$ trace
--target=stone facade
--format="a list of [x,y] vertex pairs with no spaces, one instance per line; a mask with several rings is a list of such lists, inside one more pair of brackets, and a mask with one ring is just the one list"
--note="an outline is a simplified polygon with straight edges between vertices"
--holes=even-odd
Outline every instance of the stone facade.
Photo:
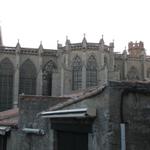
[[[22,48],[18,40],[16,47],[8,47],[3,45],[2,41],[2,37],[0,35],[0,74],[1,78],[0,89],[0,102],[10,106],[5,108],[5,109],[18,106],[18,94],[33,95],[37,95],[62,96],[71,93],[76,90],[85,89],[91,86],[99,85],[110,80],[120,81],[121,80],[150,80],[150,58],[146,55],[143,42],[136,43],[130,42],[128,48],[128,54],[126,49],[122,54],[116,53],[114,50],[114,44],[112,41],[109,45],[105,45],[103,36],[98,43],[91,43],[87,42],[86,38],[84,37],[81,43],[71,43],[67,37],[65,47],[58,43],[57,49],[44,49],[41,42],[39,48]],[[3,99],[8,99],[7,104],[3,103]],[[11,97],[6,97],[5,95],[9,95]]]
[[[68,95],[67,97],[57,97],[35,96],[20,96],[19,114],[19,118],[14,127],[12,121],[12,116],[8,122],[8,116],[0,121],[0,126],[12,126],[11,130],[9,134],[3,135],[3,139],[5,137],[7,141],[7,150],[33,150],[37,149],[42,150],[59,150],[58,148],[59,132],[63,131],[63,133],[74,133],[76,134],[85,133],[88,138],[87,143],[82,143],[83,145],[87,144],[87,150],[121,150],[121,133],[120,124],[125,124],[125,144],[127,150],[150,150],[150,144],[149,142],[150,138],[150,133],[149,126],[150,120],[149,116],[150,110],[149,111],[150,103],[149,99],[150,97],[150,82],[138,82],[110,82],[106,85],[98,87],[92,88],[89,90],[79,92],[75,94]],[[43,118],[40,114],[44,111],[50,114],[63,110],[67,112],[71,110],[78,109],[82,109],[84,108],[94,108],[96,111],[96,116],[93,118],[76,116],[72,117],[57,116],[50,118]],[[40,129],[44,130],[44,134],[34,133],[36,132],[31,132],[31,129]],[[69,141],[66,141],[69,146],[65,150],[72,149],[72,145],[69,145]],[[28,128],[29,132],[25,132],[23,128]],[[0,116],[5,113],[0,112]],[[80,148],[76,150],[80,150]]]
[[[150,87],[150,83],[130,82],[109,82],[107,86],[101,86],[103,87],[92,90],[97,92],[88,91],[84,92],[83,91],[83,95],[77,94],[73,97],[79,97],[72,100],[68,99],[68,100],[53,106],[51,105],[48,111],[63,110],[67,110],[83,108],[96,108],[97,111],[96,116],[93,121],[90,121],[91,125],[91,129],[88,133],[88,150],[96,150],[100,149],[107,150],[120,150],[121,144],[120,146],[121,141],[120,132],[120,124],[123,123],[125,124],[126,131],[125,141],[126,139],[126,149],[131,150],[135,149],[138,150],[144,149],[149,150],[150,146],[149,141],[150,137],[149,122],[150,121],[149,116],[149,106],[150,102],[148,100],[150,96],[149,91]],[[64,124],[69,128],[63,128],[60,124],[61,130],[65,132],[74,131],[69,121],[70,119],[73,125],[74,123],[79,124],[81,119],[85,129],[86,127],[84,118],[77,119],[77,123],[71,118],[60,118],[60,121],[58,118],[50,119],[44,119],[39,117],[40,121],[41,119],[40,124],[36,122],[39,128],[43,128],[46,130],[46,135],[44,138],[49,140],[48,147],[42,147],[43,145],[48,143],[43,142],[40,146],[41,148],[34,142],[33,149],[39,148],[41,150],[46,150],[47,148],[53,150],[57,150],[57,128],[53,128],[53,123]],[[21,98],[23,103],[21,106],[27,108],[34,103],[33,101],[29,102],[24,101],[29,99],[25,97],[26,98]],[[25,123],[29,122],[27,118],[24,117],[24,121]],[[23,139],[24,144],[28,144],[25,139]],[[32,114],[37,110],[32,109]],[[33,115],[32,118],[36,117],[38,115]],[[49,139],[46,138],[49,134]],[[80,129],[77,133],[78,132],[84,129]],[[23,116],[27,116],[25,113]],[[35,118],[30,120],[36,120]],[[39,137],[37,138],[41,139],[43,138]],[[43,122],[43,127],[41,125]],[[48,129],[47,124],[49,127]]]

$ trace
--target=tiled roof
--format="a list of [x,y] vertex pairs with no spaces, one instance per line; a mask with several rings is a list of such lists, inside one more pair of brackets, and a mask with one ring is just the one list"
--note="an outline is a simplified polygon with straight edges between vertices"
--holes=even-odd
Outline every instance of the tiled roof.
[[15,109],[11,109],[1,112],[0,113],[0,125],[11,126],[16,127],[18,123],[19,113],[17,112],[19,112],[18,108],[13,108]]
[[51,111],[56,110],[57,110],[61,109],[72,104],[76,103],[92,96],[94,96],[100,93],[105,89],[106,85],[106,84],[103,85],[99,87],[99,86],[87,89],[79,92],[79,90],[77,93],[73,93],[69,95],[65,95],[66,98],[67,96],[70,97],[67,101],[60,103],[59,103],[56,105],[52,107],[51,106],[49,110]]
[[99,86],[83,90],[79,91],[78,91],[75,93],[73,93],[69,95],[64,95],[64,97],[68,97],[69,99],[64,102],[59,103],[55,105],[54,106],[49,108],[49,111],[52,111],[61,109],[70,105],[86,99],[87,98],[94,96],[102,92],[103,92],[104,89],[108,86],[121,86],[123,88],[135,87],[138,88],[143,87],[147,89],[150,89],[150,81],[110,81],[106,84],[101,85],[103,86]]

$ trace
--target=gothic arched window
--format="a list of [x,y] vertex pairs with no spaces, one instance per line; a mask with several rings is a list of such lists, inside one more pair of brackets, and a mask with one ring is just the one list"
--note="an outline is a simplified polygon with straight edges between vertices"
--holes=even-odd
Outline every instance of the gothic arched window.
[[56,64],[51,60],[44,66],[43,71],[43,95],[51,96],[52,94],[52,83],[53,71],[54,73],[57,69]]
[[13,102],[13,81],[14,69],[13,65],[10,61],[10,60],[6,58],[6,60],[5,58],[2,62],[1,60],[0,67],[0,111],[1,111],[12,108]]
[[20,68],[20,76],[19,89],[19,93],[21,94],[23,93],[27,95],[35,95],[36,93],[36,80],[37,74],[35,66],[29,59],[25,61]]
[[77,56],[73,59],[72,68],[72,90],[74,90],[81,89],[82,85],[82,65],[81,58],[78,56]]
[[96,86],[97,84],[97,65],[96,60],[94,56],[90,56],[87,62],[86,75],[86,87]]
[[137,68],[136,68],[133,66],[132,66],[129,71],[127,75],[129,80],[139,80],[139,76]]

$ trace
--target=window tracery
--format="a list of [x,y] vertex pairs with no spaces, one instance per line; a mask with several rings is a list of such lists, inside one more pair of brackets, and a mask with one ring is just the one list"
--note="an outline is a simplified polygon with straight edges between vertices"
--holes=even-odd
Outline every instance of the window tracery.
[[13,103],[13,80],[14,72],[14,68],[12,64],[9,59],[7,59],[7,58],[3,60],[0,64],[0,111],[7,110],[5,109],[10,109],[12,107]]
[[19,89],[19,93],[21,94],[34,95],[36,94],[36,77],[37,75],[35,66],[30,60],[26,60],[22,65],[20,69],[20,76]]
[[52,81],[53,73],[56,72],[57,68],[55,63],[51,60],[44,66],[43,73],[43,95],[46,95],[51,96],[52,94]]
[[82,65],[81,58],[78,56],[76,56],[73,61],[72,66],[72,89],[74,90],[81,89],[82,85]]
[[97,84],[97,65],[95,57],[93,55],[91,56],[90,56],[87,63],[86,74],[86,87],[96,86]]

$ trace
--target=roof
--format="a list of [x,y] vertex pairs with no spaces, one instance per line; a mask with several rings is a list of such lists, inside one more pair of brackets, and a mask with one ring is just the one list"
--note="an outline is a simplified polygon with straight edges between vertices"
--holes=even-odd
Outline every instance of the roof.
[[85,100],[87,98],[91,98],[89,97],[95,96],[103,92],[106,87],[108,86],[112,87],[117,86],[121,88],[128,89],[132,89],[130,88],[137,89],[141,89],[141,88],[145,90],[146,90],[146,92],[150,91],[150,81],[109,81],[109,82],[104,84],[101,86],[97,86],[92,88],[86,89],[82,91],[78,91],[75,93],[73,93],[69,95],[64,95],[64,97],[68,97],[69,99],[64,102],[59,103],[55,105],[54,106],[49,108],[49,111],[53,111],[61,109],[78,102]]
[[69,95],[65,95],[67,98],[67,96],[70,97],[69,99],[64,102],[60,103],[58,103],[58,104],[54,106],[49,108],[49,111],[52,111],[61,109],[70,105],[81,101],[87,99],[85,98],[89,98],[98,94],[102,92],[103,92],[104,88],[105,90],[106,84],[105,84],[101,86],[98,86],[84,90],[79,92],[79,90],[77,93],[73,93]]
[[17,108],[13,108],[15,109],[11,109],[4,111],[0,112],[0,125],[3,126],[8,126],[17,127],[19,115],[19,109]]

